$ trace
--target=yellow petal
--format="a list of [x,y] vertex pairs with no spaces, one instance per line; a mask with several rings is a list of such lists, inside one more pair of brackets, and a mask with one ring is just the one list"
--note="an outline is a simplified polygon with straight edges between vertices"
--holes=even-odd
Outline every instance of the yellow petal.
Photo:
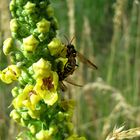
[[44,98],[44,102],[47,104],[52,106],[58,99],[58,95],[57,92],[48,92]]

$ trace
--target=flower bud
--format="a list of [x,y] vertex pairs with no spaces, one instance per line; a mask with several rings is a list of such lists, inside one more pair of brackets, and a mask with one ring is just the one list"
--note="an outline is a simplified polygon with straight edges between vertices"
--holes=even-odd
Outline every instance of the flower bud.
[[17,32],[17,31],[19,27],[17,20],[18,19],[11,19],[10,24],[11,33],[12,32]]
[[33,68],[35,75],[35,77],[43,76],[48,77],[50,75],[51,69],[51,63],[49,61],[45,61],[42,57],[39,61],[33,64]]
[[51,5],[48,5],[47,10],[46,8],[47,14],[49,17],[53,17],[54,15],[54,10]]
[[21,91],[22,90],[17,87],[14,87],[11,92],[14,98],[15,97],[21,92]]
[[70,132],[72,132],[74,128],[73,123],[72,122],[68,122],[67,125],[68,128]]
[[13,45],[13,39],[11,38],[9,38],[5,40],[3,44],[3,51],[5,55],[7,55],[12,51]]
[[28,83],[30,78],[30,76],[27,72],[27,71],[22,70],[21,75],[21,76],[26,83]]
[[15,140],[25,140],[23,138],[19,137]]
[[23,87],[24,85],[25,87],[26,83],[21,76],[20,78],[19,76],[18,81]]
[[22,126],[26,126],[27,124],[27,122],[22,118],[20,119],[20,123]]
[[19,113],[15,110],[15,109],[11,111],[10,116],[11,117],[16,121],[19,121],[21,117]]
[[13,11],[15,7],[15,2],[17,1],[13,0],[10,2],[9,9],[10,7],[10,11]]
[[29,116],[27,112],[23,112],[22,111],[21,116],[24,120],[29,120],[30,117]]
[[72,135],[65,140],[87,140],[83,137],[79,137],[75,134]]
[[54,17],[51,22],[53,24],[51,24],[57,31],[59,29],[59,25],[57,19]]
[[36,129],[34,125],[32,125],[28,126],[29,129],[32,134],[35,134],[36,133]]
[[47,20],[43,18],[40,22],[37,23],[37,29],[39,33],[45,33],[49,32],[50,28],[50,22]]
[[49,131],[47,130],[42,130],[36,134],[36,138],[39,140],[52,140],[50,134],[49,136]]
[[39,43],[39,41],[32,35],[28,36],[28,37],[23,39],[23,47],[25,51],[29,52],[33,52],[36,48]]
[[56,125],[51,125],[49,128],[49,134],[51,135],[55,134],[58,130]]
[[60,111],[58,113],[58,119],[59,121],[63,121],[65,116],[64,117],[64,113]]
[[58,38],[54,38],[48,45],[48,48],[52,56],[58,55],[62,55],[61,54],[63,50],[64,48],[65,50],[65,47],[62,43]]
[[26,13],[29,14],[34,13],[35,12],[35,8],[36,4],[29,1],[28,1],[24,7]]

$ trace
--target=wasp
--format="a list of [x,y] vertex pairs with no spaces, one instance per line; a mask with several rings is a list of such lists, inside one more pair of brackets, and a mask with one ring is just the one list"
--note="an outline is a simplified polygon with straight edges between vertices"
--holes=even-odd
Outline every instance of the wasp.
[[72,42],[74,38],[73,37],[69,43],[69,40],[67,38],[66,36],[66,38],[68,42],[68,43],[69,44],[65,45],[67,49],[66,48],[67,52],[66,56],[68,59],[68,60],[64,67],[64,69],[65,70],[61,71],[58,70],[59,81],[61,82],[62,87],[64,87],[64,85],[62,81],[64,80],[71,84],[75,85],[76,86],[82,86],[77,84],[76,84],[71,81],[66,79],[69,75],[72,75],[78,65],[77,64],[76,58],[78,58],[81,62],[85,64],[89,67],[93,69],[97,69],[97,66],[89,60],[88,59],[83,56],[85,55],[83,55],[77,51],[75,49],[74,44],[73,46]]

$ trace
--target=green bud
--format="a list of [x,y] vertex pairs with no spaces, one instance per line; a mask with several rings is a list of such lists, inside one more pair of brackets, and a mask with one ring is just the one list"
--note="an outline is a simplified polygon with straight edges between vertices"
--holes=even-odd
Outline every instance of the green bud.
[[12,0],[10,3],[9,7],[11,12],[12,11],[15,9],[15,4],[16,0]]
[[25,51],[29,52],[33,52],[36,48],[39,43],[39,41],[32,35],[28,36],[28,37],[23,39],[23,47]]
[[22,77],[24,81],[28,83],[30,77],[28,73],[26,71],[22,71],[21,74]]
[[22,5],[24,1],[25,0],[16,0],[16,5],[21,6],[22,6]]
[[45,1],[41,1],[39,4],[40,8],[45,8],[46,6],[46,2]]
[[34,74],[33,67],[32,66],[28,68],[28,71],[30,75],[33,75]]
[[15,140],[25,140],[23,138],[19,137]]
[[26,83],[22,77],[19,77],[18,80],[21,85],[25,86],[26,84]]
[[36,129],[34,125],[29,125],[28,127],[32,134],[35,134],[36,133]]
[[23,112],[22,111],[21,116],[24,120],[29,120],[30,117],[29,116],[27,112]]
[[78,137],[78,135],[74,134],[72,135],[65,140],[86,140],[86,138],[82,137]]
[[33,68],[35,75],[35,77],[44,76],[48,77],[50,75],[51,69],[51,63],[50,62],[45,60],[42,58],[40,60],[33,64]]
[[51,5],[48,5],[46,11],[47,11],[47,15],[50,17],[53,17],[54,15],[54,10]]
[[64,113],[60,111],[58,113],[58,119],[59,121],[63,121],[65,116],[64,117]]
[[40,22],[37,23],[37,29],[39,33],[45,33],[49,32],[50,28],[50,22],[47,20],[43,18]]
[[51,22],[52,24],[52,25],[56,30],[59,29],[59,25],[57,20],[54,16]]
[[61,53],[63,50],[64,49],[65,49],[64,43],[63,45],[61,41],[59,40],[61,39],[55,38],[54,38],[48,45],[49,50],[52,56],[59,55],[61,55]]
[[19,27],[17,20],[18,19],[12,19],[10,22],[10,28],[12,32],[17,32],[17,31]]
[[49,135],[49,131],[47,130],[42,130],[36,134],[36,138],[39,140],[52,140],[51,136]]
[[35,12],[35,8],[36,4],[29,1],[28,1],[24,7],[26,13],[29,14],[34,13]]
[[22,118],[20,120],[20,124],[23,126],[27,126],[27,122]]
[[11,92],[13,96],[14,97],[15,97],[19,94],[18,89],[19,91],[18,87],[14,87]]
[[5,40],[3,44],[4,46],[3,47],[3,51],[5,55],[7,55],[12,51],[13,47],[13,39],[11,38],[9,38]]
[[65,117],[68,122],[70,120],[72,116],[70,114],[66,113],[65,112]]
[[74,128],[73,123],[72,122],[68,122],[67,125],[68,128],[70,132],[72,132]]
[[49,135],[51,135],[55,134],[58,130],[56,125],[53,125],[49,127]]
[[20,51],[16,51],[15,57],[16,55],[16,60],[18,61],[22,60],[24,56],[23,55]]
[[15,109],[11,111],[10,116],[11,117],[16,121],[18,121],[18,123],[21,117],[19,113],[18,113]]
[[45,38],[49,37],[45,34],[41,33],[38,37],[41,42],[45,40],[47,39]]

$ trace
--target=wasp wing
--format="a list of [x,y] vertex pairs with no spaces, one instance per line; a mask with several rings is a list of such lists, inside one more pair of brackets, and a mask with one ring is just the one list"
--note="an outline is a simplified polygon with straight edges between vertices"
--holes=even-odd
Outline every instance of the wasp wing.
[[76,83],[68,77],[63,80],[70,84],[75,86],[82,87],[84,86]]
[[93,69],[98,69],[96,65],[86,58],[85,59],[84,55],[80,54],[82,53],[77,52],[77,56],[80,61],[85,64],[89,67]]

